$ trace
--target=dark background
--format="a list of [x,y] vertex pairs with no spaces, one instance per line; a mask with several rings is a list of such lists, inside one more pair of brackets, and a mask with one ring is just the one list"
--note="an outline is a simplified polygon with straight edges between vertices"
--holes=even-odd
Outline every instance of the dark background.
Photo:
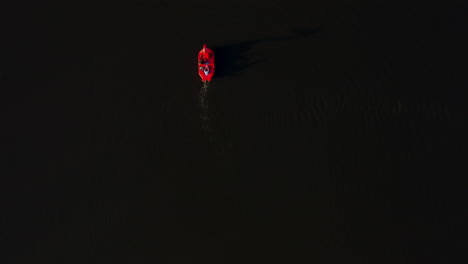
[[[459,263],[468,246],[466,231],[466,149],[466,67],[467,1],[430,2],[386,1],[157,1],[127,1],[59,2],[43,1],[2,4],[0,46],[0,167],[0,242],[0,263],[394,263]],[[196,69],[196,57],[204,42],[216,52],[217,76],[204,92]]]

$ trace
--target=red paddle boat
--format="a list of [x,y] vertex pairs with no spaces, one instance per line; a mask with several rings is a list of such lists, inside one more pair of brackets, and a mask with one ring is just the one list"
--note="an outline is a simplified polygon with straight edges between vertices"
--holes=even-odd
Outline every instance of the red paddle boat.
[[201,79],[204,83],[210,82],[214,74],[215,67],[214,60],[214,55],[213,51],[206,46],[206,44],[204,44],[198,55],[198,72]]

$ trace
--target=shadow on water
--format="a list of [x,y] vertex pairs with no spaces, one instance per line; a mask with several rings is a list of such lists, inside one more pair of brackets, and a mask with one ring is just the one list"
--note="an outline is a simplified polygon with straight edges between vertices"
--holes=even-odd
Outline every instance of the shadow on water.
[[295,29],[290,34],[283,36],[269,37],[227,45],[212,48],[216,56],[216,77],[236,76],[245,70],[256,64],[267,61],[268,60],[263,58],[254,60],[250,57],[248,53],[255,45],[268,42],[285,41],[309,37],[316,34],[319,30],[317,29]]

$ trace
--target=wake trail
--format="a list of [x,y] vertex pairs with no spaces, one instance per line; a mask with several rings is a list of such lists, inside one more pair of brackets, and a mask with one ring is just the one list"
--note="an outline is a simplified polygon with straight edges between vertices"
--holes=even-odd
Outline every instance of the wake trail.
[[209,83],[205,82],[200,91],[200,100],[201,114],[200,112],[201,123],[203,130],[209,134],[210,134],[211,130],[209,113],[208,104],[208,84]]

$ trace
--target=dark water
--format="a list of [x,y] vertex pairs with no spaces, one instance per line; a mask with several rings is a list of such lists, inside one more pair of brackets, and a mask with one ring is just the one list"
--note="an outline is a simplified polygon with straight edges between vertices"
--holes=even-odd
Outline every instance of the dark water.
[[[327,1],[306,3],[299,1],[161,1],[114,2],[13,4],[2,9],[0,66],[1,160],[1,263],[430,263],[458,263],[468,244],[463,227],[467,220],[465,170],[466,156],[466,61],[464,36],[467,32],[466,4],[459,0],[437,5],[389,1]],[[204,43],[216,51],[217,76],[205,90],[196,72],[196,54]]]

